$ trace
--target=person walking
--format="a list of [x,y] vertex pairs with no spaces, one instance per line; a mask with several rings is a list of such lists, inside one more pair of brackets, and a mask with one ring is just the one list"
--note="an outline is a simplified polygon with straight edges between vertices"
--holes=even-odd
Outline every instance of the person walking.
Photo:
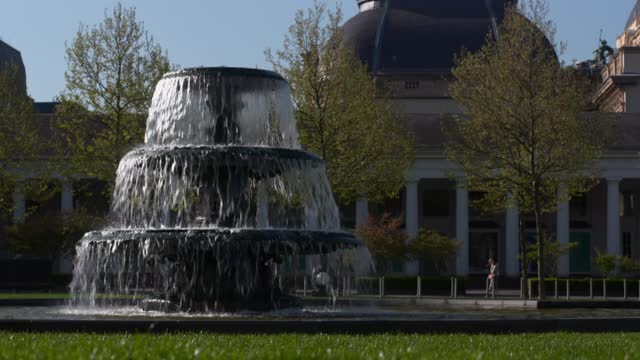
[[488,298],[490,293],[492,298],[495,298],[496,284],[498,270],[496,258],[489,258],[489,273],[487,279],[486,293],[485,297]]

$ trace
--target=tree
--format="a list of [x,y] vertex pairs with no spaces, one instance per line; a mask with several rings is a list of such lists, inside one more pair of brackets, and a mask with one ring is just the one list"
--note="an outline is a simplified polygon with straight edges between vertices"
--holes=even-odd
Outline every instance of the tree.
[[404,185],[408,170],[414,159],[413,137],[407,130],[401,116],[385,98],[386,92],[377,88],[365,65],[356,57],[354,50],[344,43],[341,27],[342,15],[339,7],[334,11],[327,10],[325,5],[316,0],[313,7],[306,12],[299,10],[284,39],[282,49],[275,51],[267,48],[265,55],[276,71],[282,74],[291,85],[301,143],[305,148],[322,156],[332,188],[339,202],[347,204],[361,197],[374,201],[378,201],[395,196]]
[[[0,70],[0,216],[5,219],[11,216],[14,206],[14,189],[26,175],[33,177],[40,177],[44,174],[48,175],[48,167],[43,155],[47,149],[49,143],[43,139],[41,131],[45,128],[39,123],[34,113],[32,100],[25,91],[20,70],[17,64],[13,63],[3,64]],[[38,188],[40,184],[35,182],[21,185],[23,193],[28,193]]]
[[416,237],[408,246],[408,254],[415,259],[428,259],[433,263],[438,273],[440,273],[446,269],[446,260],[456,255],[460,242],[456,240],[451,239],[446,236],[433,231],[420,229]]
[[388,260],[399,260],[404,258],[406,253],[406,244],[408,239],[408,235],[402,227],[403,223],[403,216],[394,217],[389,213],[385,213],[379,218],[369,217],[366,223],[359,225],[356,229],[356,236],[363,241],[371,253],[377,268],[377,273],[384,274],[388,272]]
[[48,212],[37,212],[27,217],[22,221],[11,225],[6,228],[6,239],[10,250],[16,254],[45,257],[66,256],[73,256],[75,252],[75,247],[85,232],[103,224],[103,218],[90,215],[83,209],[76,209],[70,213],[64,213],[60,211]]
[[57,110],[59,120],[56,127],[60,134],[59,154],[65,159],[63,174],[80,174],[113,183],[116,168],[121,158],[130,147],[143,141],[146,114],[151,101],[155,85],[170,66],[166,52],[157,44],[144,28],[143,24],[137,20],[134,8],[125,8],[119,2],[110,15],[105,12],[105,18],[99,25],[91,27],[81,24],[74,40],[66,49],[68,68],[65,74],[66,88],[60,98],[61,102]]
[[[544,248],[545,257],[544,261],[545,265],[545,273],[551,275],[557,275],[558,271],[558,260],[559,256],[568,254],[571,248],[575,247],[576,243],[561,244],[555,239],[548,234],[544,234]],[[526,249],[527,253],[527,261],[522,263],[536,262],[538,254],[538,246],[537,241],[532,244],[528,244]]]
[[598,250],[596,248],[596,262],[600,270],[605,277],[610,277],[614,272],[616,270],[617,262],[616,256],[611,254],[603,254]]
[[[495,209],[504,209],[517,204],[521,215],[521,251],[527,248],[523,234],[522,214],[531,214],[535,222],[537,239],[544,239],[544,233],[541,224],[541,216],[556,209],[559,190],[562,198],[566,200],[575,194],[585,192],[596,182],[597,172],[595,163],[604,144],[594,135],[602,131],[601,124],[597,119],[587,120],[578,117],[578,113],[587,107],[589,99],[585,86],[570,69],[562,67],[552,46],[553,42],[533,24],[550,24],[544,21],[539,6],[544,0],[533,0],[531,9],[538,12],[530,16],[533,22],[523,16],[513,7],[507,8],[504,21],[499,28],[499,40],[488,37],[485,45],[475,53],[464,52],[456,59],[453,71],[454,80],[450,86],[451,95],[463,109],[465,117],[460,117],[450,132],[446,152],[449,159],[460,166],[468,187],[485,193],[484,206]],[[544,299],[544,241],[538,241],[537,251],[539,296]],[[523,265],[523,277],[527,268]]]

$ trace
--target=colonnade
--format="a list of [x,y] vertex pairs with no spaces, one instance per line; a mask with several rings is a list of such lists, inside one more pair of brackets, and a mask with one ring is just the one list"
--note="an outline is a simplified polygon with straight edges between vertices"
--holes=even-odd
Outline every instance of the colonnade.
[[[463,276],[469,274],[469,193],[462,183],[458,183],[456,187],[455,204],[455,238],[461,243],[456,258],[456,275]],[[606,237],[606,250],[608,254],[621,255],[620,204],[620,187],[621,178],[609,177],[606,181],[607,186]],[[516,277],[520,274],[519,255],[519,215],[517,205],[506,210],[505,215],[505,237],[504,252],[501,260],[505,263],[503,268],[507,276]],[[419,179],[412,179],[406,182],[405,201],[405,210],[404,208],[406,230],[410,238],[416,237],[419,228],[418,189]],[[570,207],[562,188],[558,196],[559,201],[556,217],[556,239],[561,244],[568,244],[570,240]],[[364,223],[368,216],[368,202],[364,199],[359,199],[356,204],[356,224]],[[559,256],[558,261],[558,276],[568,276],[570,272],[570,265],[569,254]],[[409,263],[404,271],[410,274],[418,272],[417,264]]]

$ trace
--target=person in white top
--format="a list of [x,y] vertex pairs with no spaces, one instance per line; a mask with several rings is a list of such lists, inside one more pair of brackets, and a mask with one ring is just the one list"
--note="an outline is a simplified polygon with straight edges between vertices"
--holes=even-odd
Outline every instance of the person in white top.
[[498,272],[497,262],[494,258],[490,258],[489,261],[489,273],[487,278],[487,282],[486,293],[485,297],[489,296],[490,293],[493,298],[495,296],[496,284],[496,280]]

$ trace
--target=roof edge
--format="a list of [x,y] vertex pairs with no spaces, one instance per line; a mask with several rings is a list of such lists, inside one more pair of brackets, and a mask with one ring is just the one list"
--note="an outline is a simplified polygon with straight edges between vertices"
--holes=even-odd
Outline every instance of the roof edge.
[[5,45],[10,49],[14,51],[19,54],[21,54],[21,52],[14,47],[9,44],[8,43],[1,39],[0,38],[0,43],[1,43]]

